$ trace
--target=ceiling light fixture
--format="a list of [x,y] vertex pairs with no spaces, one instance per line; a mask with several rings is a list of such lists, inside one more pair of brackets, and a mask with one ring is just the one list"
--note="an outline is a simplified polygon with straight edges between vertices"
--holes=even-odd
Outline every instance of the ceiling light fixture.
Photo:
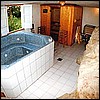
[[62,5],[60,6],[64,6],[65,5],[65,1],[60,1],[58,2]]

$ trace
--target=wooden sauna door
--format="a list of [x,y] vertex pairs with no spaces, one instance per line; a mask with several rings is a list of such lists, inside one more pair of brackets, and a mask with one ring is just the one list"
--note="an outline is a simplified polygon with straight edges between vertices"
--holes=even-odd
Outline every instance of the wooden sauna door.
[[51,17],[50,6],[46,5],[41,5],[41,26],[44,26],[45,28],[46,33],[45,31],[46,35],[50,35],[50,31]]
[[60,7],[51,7],[51,26],[50,24],[51,28],[50,33],[51,37],[55,40],[53,41],[58,41],[58,37],[60,28]]

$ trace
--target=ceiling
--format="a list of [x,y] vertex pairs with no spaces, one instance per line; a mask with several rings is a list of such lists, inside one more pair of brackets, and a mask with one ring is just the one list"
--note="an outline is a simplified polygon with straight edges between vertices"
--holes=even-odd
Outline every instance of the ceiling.
[[[48,3],[53,4],[51,3],[59,4],[59,1],[1,1],[1,5],[5,5],[16,4],[25,4],[29,3],[38,4],[50,4]],[[65,1],[66,5],[67,3],[70,4],[75,4],[86,7],[99,7],[99,1]]]

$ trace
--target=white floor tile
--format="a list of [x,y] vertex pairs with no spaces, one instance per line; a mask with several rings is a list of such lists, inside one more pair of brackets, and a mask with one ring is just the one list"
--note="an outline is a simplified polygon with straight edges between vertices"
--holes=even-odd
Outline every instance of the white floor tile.
[[37,96],[39,99],[43,94],[47,93],[45,91],[38,88],[33,94]]
[[32,94],[31,94],[25,99],[40,99],[38,97]]
[[59,89],[55,88],[56,87],[51,87],[48,91],[47,93],[49,93],[54,96],[59,92]]
[[67,52],[63,57],[64,59],[68,59],[69,58],[71,54],[70,54]]
[[[61,67],[64,62],[63,61],[59,61],[57,62],[55,67],[58,69],[60,67]],[[58,64],[58,68],[57,66]],[[58,59],[58,58],[57,57],[57,59]],[[63,58],[62,57],[62,59],[63,59]]]
[[66,72],[64,72],[62,76],[64,78],[66,78],[66,80],[69,79],[72,74],[70,74]]
[[64,78],[65,77],[61,77],[58,79],[58,83],[59,82],[63,84],[65,84],[68,79]]
[[78,76],[72,75],[71,75],[69,79],[70,80],[76,82],[78,78]]
[[55,97],[49,93],[45,93],[41,98],[42,99],[55,99]]
[[52,67],[48,70],[54,73],[57,69]]
[[54,73],[60,76],[65,72],[58,70]]
[[69,67],[69,69],[74,70],[75,70],[77,66],[75,66],[71,64]]
[[67,60],[72,61],[72,62],[76,59],[69,57],[71,56],[67,57]]
[[44,82],[48,79],[50,78],[44,75],[42,76],[40,76],[42,77],[38,79],[41,80],[43,82]]
[[51,86],[57,81],[55,80],[50,78],[46,80],[45,83]]
[[72,74],[74,71],[70,69],[67,69],[66,72],[72,75]]
[[73,88],[70,86],[66,86],[66,85],[62,87],[61,90],[65,91],[67,93],[71,93],[71,92]]
[[54,73],[49,71],[48,71],[43,75],[49,77]]
[[52,86],[58,89],[60,89],[65,85],[59,82],[57,82]]
[[55,74],[55,72],[50,78],[56,81],[60,78],[60,76]]
[[66,91],[61,90],[56,94],[56,98],[58,98],[66,93]]
[[54,64],[53,68],[58,69],[62,66],[58,65],[58,63],[57,63],[55,64]]
[[38,88],[44,91],[47,91],[51,86],[45,83],[43,84]]
[[69,66],[71,65],[73,61],[69,60],[65,60],[67,61],[63,64]]
[[64,64],[57,70],[60,70],[64,72],[68,69],[69,66],[68,65],[64,65]]
[[69,80],[67,81],[66,81],[65,85],[68,86],[73,87],[76,83],[77,85],[77,82]]

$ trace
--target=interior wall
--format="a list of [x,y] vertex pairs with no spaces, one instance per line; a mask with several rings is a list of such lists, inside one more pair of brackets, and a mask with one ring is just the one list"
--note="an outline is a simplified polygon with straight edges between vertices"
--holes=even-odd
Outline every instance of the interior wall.
[[40,25],[40,4],[32,4],[32,24],[34,24],[34,29],[36,33],[38,32],[38,28]]
[[83,7],[83,13],[82,26],[82,31],[83,33],[83,29],[84,25],[88,24],[92,25],[99,26],[99,8],[89,7]]

